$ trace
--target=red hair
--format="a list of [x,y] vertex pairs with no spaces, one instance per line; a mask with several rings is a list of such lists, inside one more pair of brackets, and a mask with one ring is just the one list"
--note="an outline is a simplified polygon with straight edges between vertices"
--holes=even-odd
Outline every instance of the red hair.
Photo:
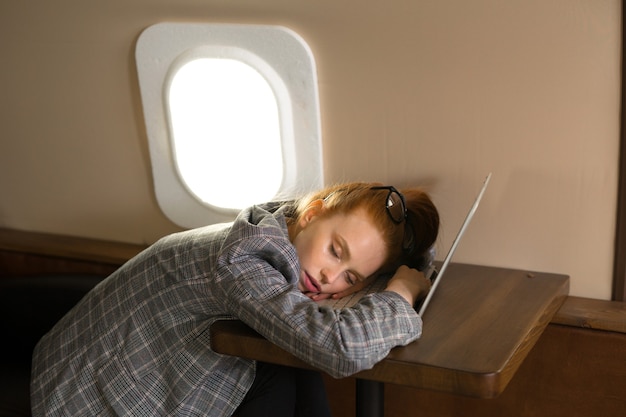
[[[394,268],[403,263],[414,268],[419,267],[423,259],[437,239],[439,227],[439,214],[429,195],[421,187],[407,188],[399,190],[404,196],[407,212],[407,219],[400,224],[393,222],[386,210],[388,190],[371,188],[382,185],[380,183],[350,182],[352,183],[337,184],[312,193],[302,198],[296,202],[294,221],[297,222],[311,204],[318,200],[323,200],[325,209],[322,215],[326,216],[336,213],[348,214],[359,208],[365,209],[374,224],[381,232],[387,249],[385,269]],[[412,233],[414,241],[410,250],[403,250],[403,244],[406,226],[410,227],[407,233]]]

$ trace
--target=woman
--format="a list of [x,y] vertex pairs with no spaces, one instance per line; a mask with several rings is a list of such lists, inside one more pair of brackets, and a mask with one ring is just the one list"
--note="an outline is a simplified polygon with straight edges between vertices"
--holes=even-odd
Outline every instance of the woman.
[[[39,343],[34,353],[31,392],[33,415],[187,415],[231,416],[238,408],[255,380],[255,361],[221,355],[210,350],[209,327],[215,320],[233,317],[243,321],[272,342],[334,377],[347,376],[371,367],[386,356],[391,348],[409,343],[421,335],[421,320],[411,306],[428,291],[430,283],[420,272],[400,263],[415,267],[436,239],[439,223],[437,211],[426,193],[418,189],[405,190],[403,195],[393,188],[366,183],[352,183],[330,187],[296,202],[270,203],[242,211],[233,223],[203,227],[165,237],[124,265],[90,292]],[[369,277],[396,270],[385,291],[365,297],[353,307],[340,310],[320,307],[310,298],[340,296],[360,288]],[[267,375],[261,365],[256,382]]]

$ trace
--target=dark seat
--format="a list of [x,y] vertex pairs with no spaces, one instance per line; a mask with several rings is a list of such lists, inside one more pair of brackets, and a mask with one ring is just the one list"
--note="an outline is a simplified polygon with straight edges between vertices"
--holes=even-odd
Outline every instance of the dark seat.
[[0,357],[0,417],[9,416],[13,417],[30,416],[30,401],[29,388],[32,352],[39,339],[92,288],[104,278],[100,276],[88,275],[51,275],[45,276],[0,277],[0,332],[3,348]]

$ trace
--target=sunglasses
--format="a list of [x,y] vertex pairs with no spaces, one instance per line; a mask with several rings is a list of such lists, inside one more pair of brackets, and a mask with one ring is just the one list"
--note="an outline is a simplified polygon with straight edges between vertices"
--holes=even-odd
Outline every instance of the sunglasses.
[[386,199],[386,209],[388,214],[393,222],[397,224],[401,223],[407,219],[407,215],[406,202],[405,198],[395,187],[391,186],[375,186],[370,188],[373,190],[387,190],[388,192]]
[[399,224],[405,222],[403,242],[403,250],[409,253],[413,252],[415,245],[413,231],[407,221],[408,215],[405,197],[394,186],[373,186],[371,190],[387,190],[388,192],[386,199],[386,209],[390,218],[394,223]]

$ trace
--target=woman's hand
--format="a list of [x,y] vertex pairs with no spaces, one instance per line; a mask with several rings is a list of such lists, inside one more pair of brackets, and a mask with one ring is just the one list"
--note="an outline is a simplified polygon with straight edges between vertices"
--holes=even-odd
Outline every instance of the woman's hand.
[[415,269],[412,269],[402,264],[397,270],[390,280],[387,285],[386,290],[396,292],[408,301],[413,306],[418,299],[426,296],[431,286],[430,280],[425,277],[423,273]]

